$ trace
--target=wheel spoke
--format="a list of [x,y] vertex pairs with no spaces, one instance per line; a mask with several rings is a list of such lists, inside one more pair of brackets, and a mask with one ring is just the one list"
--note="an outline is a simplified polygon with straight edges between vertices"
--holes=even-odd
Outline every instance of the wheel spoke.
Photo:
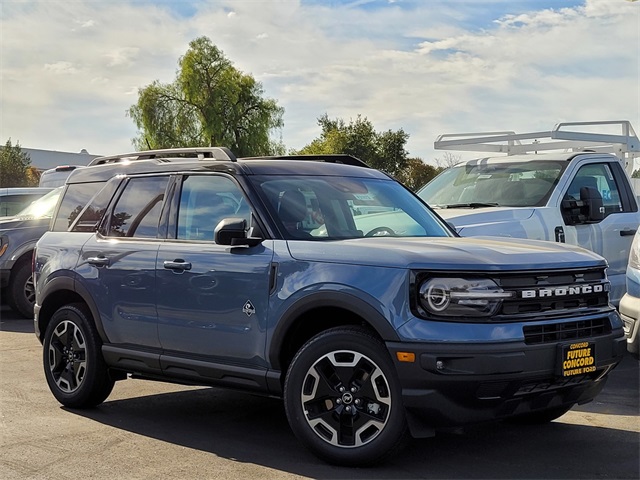
[[28,280],[26,282],[24,287],[24,291],[25,297],[28,301],[30,303],[34,303],[35,301],[35,286],[33,280],[33,276],[30,276]]
[[63,321],[54,329],[49,345],[49,367],[54,381],[63,392],[70,393],[76,390],[81,384],[84,378],[86,371],[86,358],[85,341],[82,332],[78,326],[72,322],[68,321]]
[[332,445],[349,448],[366,444],[375,438],[384,428],[389,417],[391,405],[391,395],[388,383],[383,372],[372,360],[358,352],[345,350],[341,350],[328,353],[320,358],[309,368],[304,381],[301,398],[306,419],[310,426],[319,437]]

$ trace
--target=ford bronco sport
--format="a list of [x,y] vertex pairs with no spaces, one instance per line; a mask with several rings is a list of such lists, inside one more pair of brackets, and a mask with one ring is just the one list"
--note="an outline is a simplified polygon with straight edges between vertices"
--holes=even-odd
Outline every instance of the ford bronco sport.
[[[207,148],[142,152],[101,158],[70,175],[49,231],[39,240],[33,262],[36,287],[35,332],[42,344],[45,377],[55,398],[68,408],[92,407],[106,400],[116,382],[129,376],[187,384],[228,387],[283,398],[289,424],[301,442],[318,456],[337,465],[362,465],[381,460],[399,445],[408,432],[415,437],[432,436],[438,429],[500,419],[546,423],[596,396],[626,349],[621,319],[608,300],[609,285],[603,258],[582,248],[532,240],[458,237],[425,203],[395,180],[350,156],[236,158],[225,148]],[[393,212],[393,226],[384,223]]]

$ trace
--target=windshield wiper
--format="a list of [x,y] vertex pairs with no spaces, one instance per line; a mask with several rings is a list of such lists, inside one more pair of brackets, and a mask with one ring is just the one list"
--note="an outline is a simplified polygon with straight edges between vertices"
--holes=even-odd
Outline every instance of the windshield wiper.
[[439,208],[449,209],[452,208],[475,208],[494,207],[501,206],[497,203],[489,203],[473,202],[468,203],[461,203],[445,205],[438,205]]

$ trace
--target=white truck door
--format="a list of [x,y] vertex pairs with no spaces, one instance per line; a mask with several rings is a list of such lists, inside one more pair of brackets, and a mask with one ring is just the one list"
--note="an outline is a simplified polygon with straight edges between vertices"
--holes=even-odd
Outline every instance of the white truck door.
[[[559,207],[561,211],[563,225],[556,227],[556,238],[563,233],[565,242],[589,249],[605,257],[609,264],[607,273],[611,283],[611,301],[617,305],[625,290],[625,275],[631,243],[640,220],[640,216],[635,199],[625,175],[620,165],[610,162],[585,163],[576,169],[568,185],[564,187]],[[590,219],[585,207],[579,207],[581,198],[580,193],[581,187],[590,187],[597,190],[602,198],[602,219]],[[579,202],[571,204],[566,201],[574,200]],[[570,204],[575,208],[568,208]]]

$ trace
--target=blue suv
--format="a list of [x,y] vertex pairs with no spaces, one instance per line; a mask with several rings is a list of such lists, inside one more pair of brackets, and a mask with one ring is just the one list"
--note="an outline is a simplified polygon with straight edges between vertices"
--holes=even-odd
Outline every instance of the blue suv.
[[301,443],[324,460],[340,465],[362,465],[379,461],[395,450],[408,433],[415,437],[433,436],[438,429],[506,418],[518,422],[548,422],[596,396],[626,350],[622,321],[609,302],[605,260],[581,248],[538,241],[497,238],[460,238],[424,202],[398,182],[353,157],[341,155],[236,158],[225,147],[141,152],[100,158],[70,175],[48,232],[38,242],[33,264],[36,289],[35,333],[43,345],[44,370],[49,387],[59,402],[70,408],[92,407],[107,399],[116,381],[132,376],[188,384],[220,386],[283,398],[289,424]]

